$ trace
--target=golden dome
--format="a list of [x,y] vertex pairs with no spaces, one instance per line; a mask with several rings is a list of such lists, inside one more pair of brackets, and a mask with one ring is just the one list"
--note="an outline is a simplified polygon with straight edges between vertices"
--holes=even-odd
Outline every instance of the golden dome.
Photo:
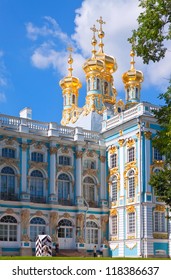
[[130,53],[131,59],[131,63],[130,61],[131,66],[130,70],[129,70],[122,75],[122,79],[125,85],[129,85],[132,84],[136,85],[140,85],[141,81],[142,83],[144,79],[143,74],[141,71],[135,69],[134,64],[135,64],[134,57],[135,55],[132,49]]

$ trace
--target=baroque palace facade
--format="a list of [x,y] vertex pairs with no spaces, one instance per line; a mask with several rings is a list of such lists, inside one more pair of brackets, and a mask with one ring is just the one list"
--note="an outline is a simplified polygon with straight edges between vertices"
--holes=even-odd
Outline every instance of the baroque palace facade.
[[47,234],[51,236],[54,244],[58,242],[61,249],[74,249],[91,252],[95,244],[98,250],[102,244],[104,249],[104,255],[115,257],[132,256],[136,257],[157,256],[171,256],[171,230],[170,221],[165,217],[169,215],[168,207],[156,197],[152,188],[149,184],[150,174],[162,168],[164,159],[157,150],[152,147],[152,139],[160,128],[153,115],[153,109],[159,108],[147,102],[140,102],[141,84],[143,80],[143,73],[135,69],[134,52],[130,53],[131,58],[130,69],[123,74],[122,78],[126,96],[125,101],[116,99],[117,92],[114,86],[113,74],[117,69],[116,60],[112,56],[105,54],[103,41],[104,33],[102,26],[104,22],[101,17],[98,21],[100,26],[98,33],[98,49],[97,51],[96,27],[91,28],[93,33],[92,42],[92,57],[86,60],[83,66],[87,85],[87,93],[84,108],[78,108],[78,100],[81,83],[72,73],[73,54],[69,53],[68,66],[68,75],[60,81],[63,97],[63,111],[61,124],[39,122],[32,120],[32,112],[30,108],[26,108],[21,111],[19,117],[0,114],[0,255],[35,255],[35,240],[38,234]]

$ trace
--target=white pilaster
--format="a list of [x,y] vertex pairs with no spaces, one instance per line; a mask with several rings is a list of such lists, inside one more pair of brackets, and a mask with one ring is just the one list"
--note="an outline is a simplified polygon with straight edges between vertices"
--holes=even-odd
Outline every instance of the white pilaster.
[[21,171],[22,169],[21,176],[21,193],[26,194],[27,192],[27,145],[28,144],[24,143],[21,145],[22,151],[22,162]]
[[[77,146],[76,155],[76,199],[78,204],[82,204],[82,201],[79,200],[82,198],[82,191],[83,193],[82,186],[82,148],[81,146]],[[80,203],[78,202],[80,201]]]

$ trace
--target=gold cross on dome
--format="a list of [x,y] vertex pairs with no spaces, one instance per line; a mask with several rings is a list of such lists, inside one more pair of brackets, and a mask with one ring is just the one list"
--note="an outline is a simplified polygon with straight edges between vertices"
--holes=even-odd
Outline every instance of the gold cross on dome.
[[66,49],[71,53],[73,52],[73,48],[70,46]]
[[100,30],[102,30],[102,25],[106,23],[106,21],[105,23],[100,15],[100,19],[96,21],[100,23]]
[[95,26],[96,25],[92,25],[94,26],[89,29],[93,31],[93,35],[95,36],[95,32],[97,32],[98,31]]

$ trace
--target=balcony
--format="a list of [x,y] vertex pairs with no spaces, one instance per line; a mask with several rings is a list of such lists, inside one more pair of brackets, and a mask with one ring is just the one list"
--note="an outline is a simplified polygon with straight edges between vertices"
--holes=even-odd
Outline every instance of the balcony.
[[9,201],[19,201],[19,195],[17,194],[11,194],[13,193],[7,194],[9,193],[3,193],[3,191],[0,195],[0,199],[2,200]]
[[72,200],[68,199],[58,199],[58,203],[59,205],[72,206],[73,205]]
[[46,203],[46,197],[40,196],[34,196],[30,195],[30,202],[37,203]]

